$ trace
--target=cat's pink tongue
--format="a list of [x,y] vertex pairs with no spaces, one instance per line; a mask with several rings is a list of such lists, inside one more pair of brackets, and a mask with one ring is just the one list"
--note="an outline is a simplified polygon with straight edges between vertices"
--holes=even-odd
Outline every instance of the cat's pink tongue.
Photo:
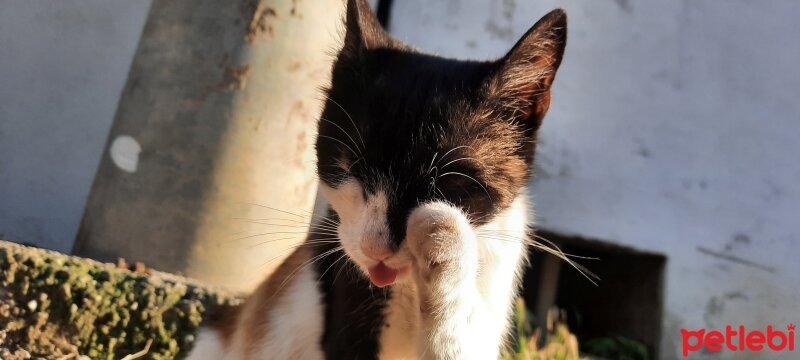
[[368,269],[370,279],[375,286],[382,288],[389,285],[393,284],[395,281],[399,271],[388,267],[381,262],[381,263]]

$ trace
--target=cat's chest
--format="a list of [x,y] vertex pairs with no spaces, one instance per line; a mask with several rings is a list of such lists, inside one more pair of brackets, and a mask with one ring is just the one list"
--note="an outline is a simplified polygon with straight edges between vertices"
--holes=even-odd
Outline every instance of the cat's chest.
[[395,286],[393,290],[392,296],[387,305],[385,313],[385,321],[381,330],[380,343],[380,359],[413,359],[417,358],[417,353],[416,349],[418,336],[420,330],[419,307],[419,301],[414,287],[408,284]]

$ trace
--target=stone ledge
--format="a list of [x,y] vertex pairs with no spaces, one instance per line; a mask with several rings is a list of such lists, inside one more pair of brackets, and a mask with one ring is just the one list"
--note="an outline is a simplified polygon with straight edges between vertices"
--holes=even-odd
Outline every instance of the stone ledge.
[[219,304],[235,302],[236,298],[222,290],[209,287],[187,278],[145,269],[139,264],[137,271],[129,271],[121,262],[120,266],[0,241],[0,358],[9,360],[29,358],[60,359],[64,358],[119,359],[141,351],[151,342],[145,359],[172,359],[192,347],[195,334],[208,310]]

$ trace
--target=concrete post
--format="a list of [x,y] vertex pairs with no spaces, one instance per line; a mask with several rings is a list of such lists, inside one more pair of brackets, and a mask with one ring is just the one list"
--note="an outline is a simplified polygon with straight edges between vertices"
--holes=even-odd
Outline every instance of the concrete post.
[[107,261],[123,256],[130,261],[141,261],[156,269],[180,273],[235,290],[250,290],[305,236],[317,189],[313,149],[317,118],[322,106],[320,87],[328,84],[333,55],[340,45],[344,4],[342,0],[277,0],[197,1],[182,0],[153,2],[90,196],[73,252]]

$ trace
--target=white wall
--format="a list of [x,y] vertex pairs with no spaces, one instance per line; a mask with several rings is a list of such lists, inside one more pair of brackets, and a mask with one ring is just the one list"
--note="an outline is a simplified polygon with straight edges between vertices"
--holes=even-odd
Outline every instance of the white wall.
[[0,239],[32,243],[43,247],[64,251],[70,251],[83,212],[85,203],[144,22],[150,4],[149,0],[125,1],[91,0],[0,0],[0,120]]
[[[800,211],[800,100],[799,1],[787,0],[763,2],[694,0],[641,2],[628,0],[564,1],[396,0],[391,22],[392,32],[425,50],[455,57],[490,58],[502,55],[539,17],[554,7],[565,7],[569,16],[569,40],[565,58],[554,87],[553,104],[542,130],[538,180],[534,187],[539,225],[562,232],[609,240],[669,256],[662,358],[679,358],[680,327],[724,328],[726,324],[764,327],[770,324],[784,328],[789,321],[799,322],[800,272],[798,227]],[[758,264],[772,271],[705,254],[698,247]],[[777,358],[771,353],[724,353],[727,358]]]

